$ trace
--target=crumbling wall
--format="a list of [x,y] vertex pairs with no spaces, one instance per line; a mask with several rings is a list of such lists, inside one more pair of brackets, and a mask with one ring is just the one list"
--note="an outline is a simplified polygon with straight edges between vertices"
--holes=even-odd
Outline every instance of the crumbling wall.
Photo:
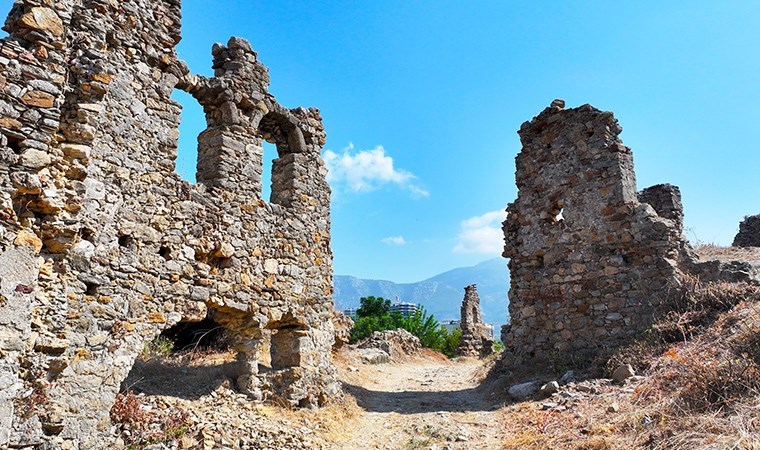
[[[246,41],[235,38],[213,48],[214,78],[192,76],[173,50],[180,38],[180,1],[21,0],[16,2],[4,26],[11,36],[0,41],[0,348],[0,447],[44,445],[72,448],[104,448],[109,441],[109,409],[143,344],[180,320],[201,320],[209,307],[233,337],[240,358],[238,385],[254,399],[273,394],[299,405],[316,405],[340,391],[329,355],[332,344],[332,255],[330,247],[329,189],[320,153],[325,137],[318,109],[284,109],[267,91],[268,73]],[[180,105],[169,98],[175,88],[187,90],[204,106],[208,127],[199,137],[198,185],[186,183],[175,172]],[[280,157],[274,162],[271,200],[261,199],[262,141],[275,142]],[[271,372],[258,374],[258,357],[264,329],[272,330]]]
[[752,215],[744,218],[739,225],[739,231],[733,241],[732,246],[737,247],[760,247],[760,215]]
[[503,226],[505,237],[504,257],[510,258],[511,288],[509,294],[511,324],[504,329],[505,355],[515,361],[566,359],[587,360],[607,349],[619,346],[650,326],[658,309],[666,304],[671,289],[678,284],[678,263],[682,247],[682,214],[678,188],[662,184],[637,194],[632,153],[618,138],[621,128],[611,113],[588,106],[564,110],[564,102],[555,101],[552,106],[521,126],[519,133],[523,147],[516,158],[518,197],[507,209],[508,216]]
[[462,333],[459,346],[456,353],[461,356],[484,357],[493,352],[493,339],[492,335],[483,323],[479,297],[477,291],[476,284],[465,286],[465,293],[460,310],[461,315],[460,328]]

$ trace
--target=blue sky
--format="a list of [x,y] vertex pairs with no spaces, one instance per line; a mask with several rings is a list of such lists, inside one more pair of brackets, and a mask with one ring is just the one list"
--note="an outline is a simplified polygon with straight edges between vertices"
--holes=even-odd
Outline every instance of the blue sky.
[[[270,68],[271,91],[285,107],[315,106],[321,109],[328,135],[325,156],[331,168],[333,241],[335,273],[403,282],[417,281],[455,267],[470,265],[500,254],[502,209],[515,198],[514,158],[520,148],[516,130],[556,98],[564,98],[570,108],[586,103],[614,112],[623,127],[622,140],[633,149],[639,188],[667,181],[682,187],[689,239],[729,245],[743,215],[760,213],[760,140],[760,5],[755,1],[554,1],[511,2],[413,1],[216,1],[184,0],[183,40],[177,49],[195,73],[210,74],[211,44],[237,34],[250,40],[261,61]],[[194,138],[203,127],[201,110],[180,97],[184,104],[179,171],[190,180],[194,177]],[[7,12],[11,1],[0,0]]]

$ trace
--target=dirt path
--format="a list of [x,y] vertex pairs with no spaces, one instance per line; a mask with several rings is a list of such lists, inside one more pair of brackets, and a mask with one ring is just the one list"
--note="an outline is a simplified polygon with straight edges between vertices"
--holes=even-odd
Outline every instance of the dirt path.
[[489,393],[479,388],[478,372],[482,372],[482,363],[474,360],[454,362],[423,358],[419,358],[408,362],[376,365],[343,365],[339,369],[347,392],[355,397],[362,411],[349,433],[349,438],[337,443],[341,449],[489,449],[500,448],[497,436],[499,429],[496,417],[499,404],[489,399]]

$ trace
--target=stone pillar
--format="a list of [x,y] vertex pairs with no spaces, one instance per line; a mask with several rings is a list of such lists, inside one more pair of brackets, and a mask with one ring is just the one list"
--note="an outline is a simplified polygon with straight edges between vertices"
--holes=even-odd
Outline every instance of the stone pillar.
[[197,181],[209,187],[219,187],[227,190],[240,192],[249,195],[260,195],[262,188],[262,169],[263,149],[255,137],[247,134],[243,128],[231,126],[210,128],[201,133],[198,138],[198,152]]
[[462,334],[457,352],[461,356],[483,357],[493,352],[493,337],[483,323],[479,297],[477,291],[476,284],[465,286],[465,295],[460,309],[461,315],[460,326]]

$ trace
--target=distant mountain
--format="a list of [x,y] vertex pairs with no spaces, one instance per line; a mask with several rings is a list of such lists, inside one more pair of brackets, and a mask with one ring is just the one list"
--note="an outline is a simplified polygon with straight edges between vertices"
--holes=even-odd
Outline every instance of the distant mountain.
[[464,296],[464,286],[475,283],[477,287],[485,322],[495,325],[497,334],[501,325],[507,322],[507,294],[509,287],[509,273],[507,267],[507,259],[495,258],[470,267],[456,268],[420,282],[400,284],[389,281],[360,279],[352,276],[336,275],[334,280],[335,288],[334,299],[339,309],[359,306],[359,298],[369,296],[381,297],[395,301],[396,297],[403,301],[422,305],[439,320],[459,319],[461,302]]

